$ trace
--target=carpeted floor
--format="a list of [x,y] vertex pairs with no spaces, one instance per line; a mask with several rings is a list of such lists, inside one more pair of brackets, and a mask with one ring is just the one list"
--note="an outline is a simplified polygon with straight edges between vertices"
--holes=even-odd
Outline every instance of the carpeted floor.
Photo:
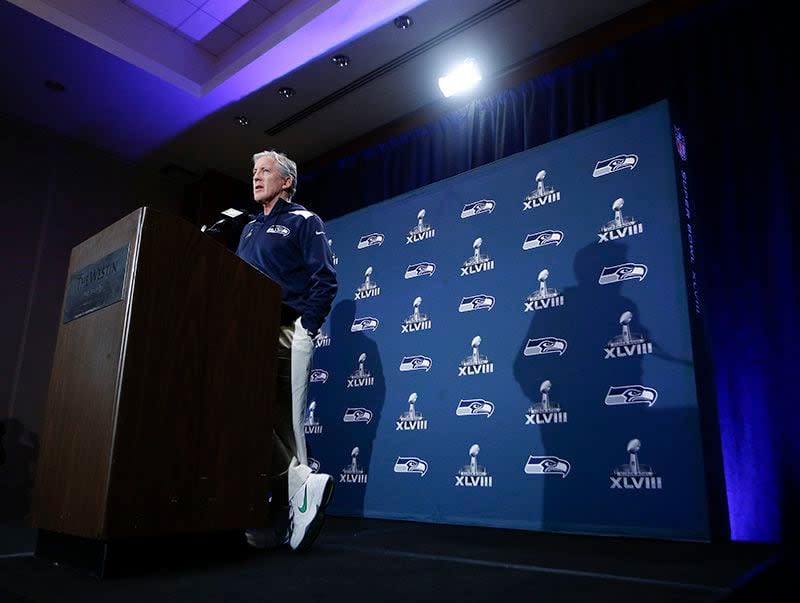
[[31,556],[0,557],[0,603],[99,602],[173,603],[238,602],[360,602],[473,601],[600,602],[604,601],[685,602],[787,600],[767,591],[776,582],[775,571],[789,572],[776,562],[776,547],[742,543],[719,545],[664,541],[547,534],[480,528],[338,518],[328,518],[322,534],[311,552],[299,555],[287,550],[257,552],[247,547],[237,533],[206,540],[193,539],[189,547],[163,545],[137,553],[136,559],[113,577],[101,580],[80,571]]

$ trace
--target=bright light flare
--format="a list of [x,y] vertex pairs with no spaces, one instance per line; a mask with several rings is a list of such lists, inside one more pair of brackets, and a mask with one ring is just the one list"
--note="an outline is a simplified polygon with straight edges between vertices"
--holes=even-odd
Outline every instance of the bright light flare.
[[474,59],[466,59],[461,64],[446,75],[439,78],[438,83],[440,89],[445,97],[450,97],[456,94],[460,94],[472,89],[481,81],[482,77],[479,69]]

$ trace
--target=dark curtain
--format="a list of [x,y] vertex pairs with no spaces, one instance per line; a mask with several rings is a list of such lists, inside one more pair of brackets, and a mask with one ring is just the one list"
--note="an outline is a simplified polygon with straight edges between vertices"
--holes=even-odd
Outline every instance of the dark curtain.
[[793,24],[775,3],[726,1],[709,3],[687,15],[633,37],[595,55],[491,97],[476,100],[430,124],[308,174],[300,181],[301,200],[329,219],[558,138],[667,98],[683,117],[694,186],[695,222],[707,326],[709,332],[732,538],[739,540],[786,542],[797,534],[798,490],[800,471],[800,399],[792,379],[799,372],[797,262],[797,150],[799,132],[793,83],[799,46]]

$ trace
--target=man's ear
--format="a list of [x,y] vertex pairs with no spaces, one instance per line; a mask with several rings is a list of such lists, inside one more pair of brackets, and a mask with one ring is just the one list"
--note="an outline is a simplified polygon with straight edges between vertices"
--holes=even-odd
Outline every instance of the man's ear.
[[289,190],[291,187],[293,183],[293,178],[290,176],[286,176],[288,177],[285,177],[283,185],[281,190]]

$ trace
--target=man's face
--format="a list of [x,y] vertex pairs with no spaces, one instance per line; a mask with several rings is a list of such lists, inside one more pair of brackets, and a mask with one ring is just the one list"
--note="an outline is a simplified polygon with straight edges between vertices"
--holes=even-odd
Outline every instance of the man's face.
[[272,156],[262,156],[255,163],[253,169],[253,190],[254,200],[259,203],[264,204],[270,203],[284,191],[289,189],[291,185],[291,177],[285,177],[281,175],[280,167]]

